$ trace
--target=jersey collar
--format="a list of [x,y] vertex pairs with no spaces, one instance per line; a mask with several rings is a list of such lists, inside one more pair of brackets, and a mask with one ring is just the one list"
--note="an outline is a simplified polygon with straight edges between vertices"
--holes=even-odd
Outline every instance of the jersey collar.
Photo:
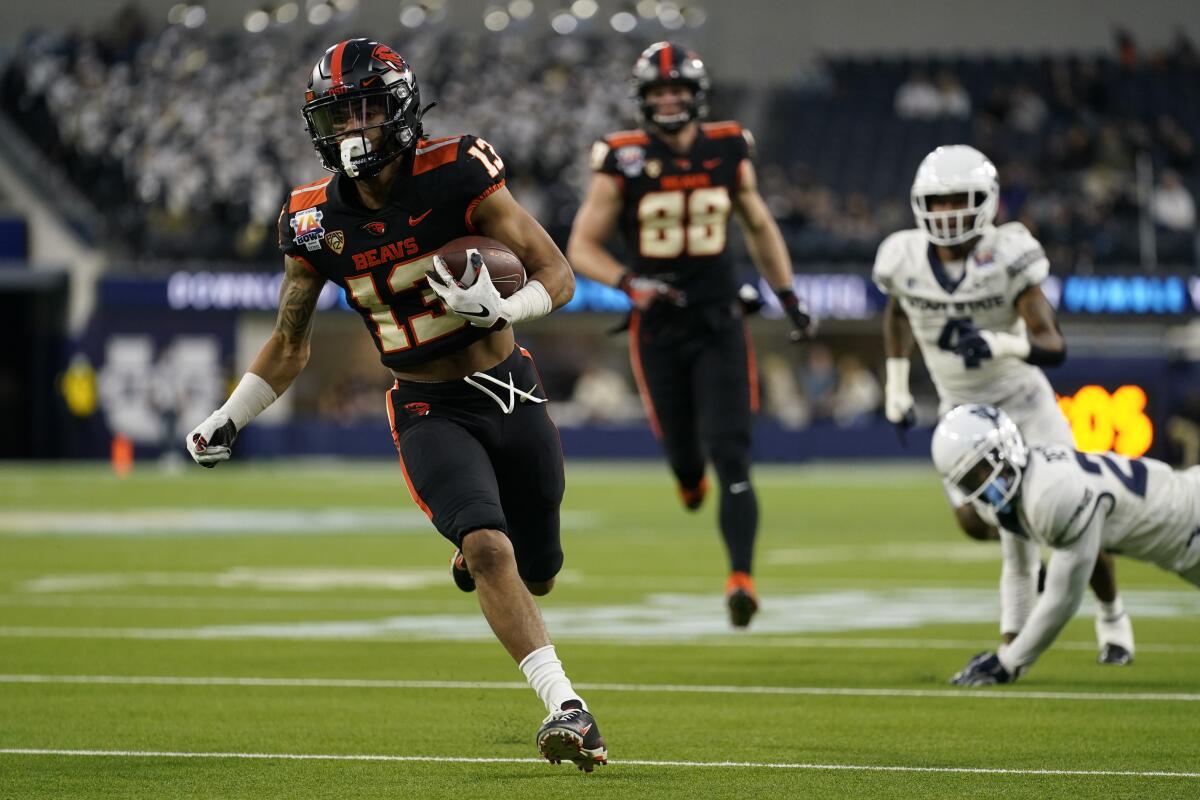
[[967,274],[968,264],[970,258],[969,253],[965,260],[962,273],[957,280],[952,280],[947,273],[938,255],[934,245],[930,243],[927,248],[927,256],[933,275],[941,287],[948,293],[953,293],[961,285]]

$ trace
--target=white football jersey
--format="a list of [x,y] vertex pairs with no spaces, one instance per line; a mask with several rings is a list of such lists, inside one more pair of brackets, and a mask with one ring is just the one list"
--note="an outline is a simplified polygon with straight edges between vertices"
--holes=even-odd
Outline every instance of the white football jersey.
[[969,368],[953,351],[961,325],[967,320],[980,329],[1026,336],[1025,325],[1015,307],[1015,299],[1025,290],[1042,282],[1049,274],[1049,263],[1041,246],[1022,223],[1012,222],[986,228],[967,258],[960,281],[951,281],[924,232],[916,228],[893,233],[880,244],[873,270],[873,280],[882,292],[896,299],[907,316],[915,338],[944,407],[977,402],[1000,404],[1012,395],[1016,386],[1026,387],[1037,380],[1040,369],[1016,358],[987,359]]
[[1104,515],[1101,548],[1157,565],[1169,571],[1182,572],[1200,564],[1200,466],[1178,472],[1165,463],[1150,458],[1130,459],[1111,453],[1102,454],[1082,453],[1060,446],[1032,447],[1020,490],[1017,515],[1023,532],[1038,542],[1057,548],[1070,547],[1080,536],[1096,514]]

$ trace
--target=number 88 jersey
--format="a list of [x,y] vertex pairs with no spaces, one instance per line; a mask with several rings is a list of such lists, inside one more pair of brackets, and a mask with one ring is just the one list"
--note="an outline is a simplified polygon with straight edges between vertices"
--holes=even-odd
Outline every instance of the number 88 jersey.
[[663,140],[641,129],[610,134],[593,146],[592,169],[616,178],[624,199],[619,224],[628,248],[633,273],[662,280],[685,292],[690,306],[729,302],[735,298],[738,284],[733,261],[727,251],[728,223],[738,185],[741,162],[750,157],[752,138],[737,122],[702,123],[690,151],[681,154],[671,149]]

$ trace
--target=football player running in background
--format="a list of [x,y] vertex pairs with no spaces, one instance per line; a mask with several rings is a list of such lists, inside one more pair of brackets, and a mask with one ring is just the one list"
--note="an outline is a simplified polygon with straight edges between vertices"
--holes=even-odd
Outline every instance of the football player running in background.
[[[813,335],[815,323],[794,292],[790,258],[778,228],[758,190],[751,155],[751,136],[735,122],[702,122],[707,112],[708,73],[696,54],[674,43],[658,42],[644,51],[634,66],[634,84],[645,128],[611,134],[595,144],[592,155],[593,178],[574,222],[567,253],[577,273],[626,292],[634,304],[629,327],[631,364],[653,431],[662,444],[686,509],[698,510],[707,493],[706,461],[712,463],[720,486],[719,525],[731,566],[725,594],[733,626],[746,627],[759,606],[751,574],[759,511],[750,473],[751,416],[757,407],[757,383],[753,353],[742,317],[735,266],[726,246],[731,211],[742,226],[750,255],[788,313],[795,342]],[[619,227],[632,258],[628,268],[606,251],[605,242]]]
[[[1017,624],[1019,635],[996,653],[977,654],[951,681],[956,684],[974,686],[1016,681],[1048,647],[1078,609],[1098,553],[1105,547],[1161,567],[1200,587],[1200,466],[1179,472],[1153,458],[1129,459],[1113,454],[1084,454],[1068,446],[1048,445],[1027,448],[1017,427],[1002,410],[986,405],[968,405],[955,408],[940,421],[933,435],[932,456],[947,488],[1002,522],[1000,536],[1052,547],[1044,591],[1031,608],[1022,608]],[[1036,579],[1031,573],[1022,577],[1028,585]]]
[[[511,324],[546,315],[572,298],[575,281],[565,258],[542,227],[519,206],[505,186],[504,162],[485,140],[469,135],[424,139],[419,89],[413,70],[390,47],[365,39],[352,39],[329,48],[313,69],[302,113],[323,166],[335,175],[293,190],[278,219],[285,269],[276,328],[227,402],[187,436],[187,448],[197,462],[209,467],[229,458],[234,437],[291,385],[307,362],[315,303],[327,279],[342,287],[397,381],[385,398],[401,468],[413,500],[457,549],[453,573],[459,588],[477,590],[482,613],[550,713],[536,736],[541,754],[551,761],[571,760],[587,772],[606,759],[605,743],[594,720],[563,670],[532,595],[547,595],[562,564],[559,507],[564,492],[562,452],[530,354],[515,344]],[[507,243],[527,268],[528,284],[502,300],[482,262],[474,260],[475,279],[466,287],[454,279],[437,252],[447,241],[476,232]]]
[[[988,403],[1002,408],[1030,443],[1074,447],[1072,433],[1041,367],[1062,364],[1067,351],[1053,310],[1039,286],[1049,273],[1049,263],[1040,244],[1020,222],[993,225],[1000,197],[996,168],[980,151],[966,145],[938,147],[920,163],[910,194],[917,228],[893,233],[880,244],[873,271],[874,282],[888,296],[883,333],[886,360],[885,414],[902,435],[914,423],[913,400],[909,387],[909,358],[914,338],[938,393],[940,416],[959,404]],[[1006,643],[1015,638],[1024,606],[1033,601],[1025,595],[1025,576],[1041,566],[1037,545],[1026,539],[998,536],[997,521],[950,488],[947,492],[960,527],[974,539],[1001,539],[1003,562],[1001,581],[1002,637]],[[1102,664],[1127,664],[1134,650],[1132,625],[1118,593],[1112,556],[1100,551],[1090,583],[1099,601],[1095,625]]]

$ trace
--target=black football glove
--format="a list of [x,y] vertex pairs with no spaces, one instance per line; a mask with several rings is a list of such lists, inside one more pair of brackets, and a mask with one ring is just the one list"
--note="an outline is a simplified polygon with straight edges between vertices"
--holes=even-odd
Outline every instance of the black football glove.
[[1012,674],[1003,666],[997,654],[990,652],[981,652],[972,657],[965,667],[954,675],[950,680],[952,685],[975,687],[1010,683],[1016,680],[1020,673]]
[[818,324],[817,318],[809,313],[805,305],[792,289],[786,289],[776,290],[776,295],[783,309],[792,323],[793,329],[789,334],[789,339],[794,343],[810,340],[816,335]]
[[973,325],[967,325],[960,329],[954,349],[955,354],[963,358],[966,368],[978,368],[983,360],[992,358],[993,356],[990,346],[979,329]]

